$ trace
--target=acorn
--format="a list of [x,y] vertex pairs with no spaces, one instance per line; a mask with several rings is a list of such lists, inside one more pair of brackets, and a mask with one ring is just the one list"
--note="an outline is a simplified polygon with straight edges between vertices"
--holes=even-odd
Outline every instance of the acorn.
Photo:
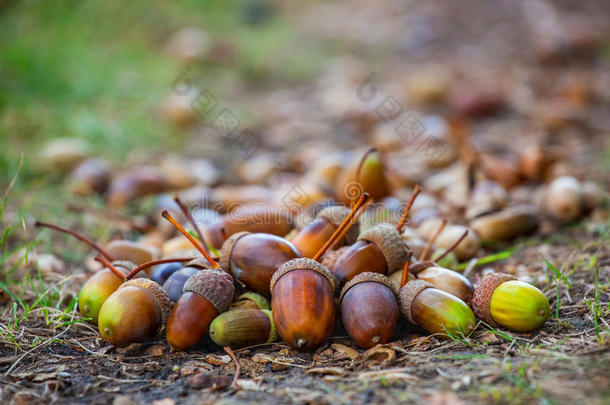
[[[398,271],[399,272],[395,272],[389,276],[389,278],[393,285],[396,291],[399,291],[401,287],[402,276],[402,272]],[[408,273],[406,277],[407,277],[406,282],[416,280],[416,278],[412,273]]]
[[166,331],[166,340],[173,350],[185,350],[195,345],[205,337],[214,318],[228,309],[233,299],[234,291],[233,278],[227,273],[218,269],[201,270],[189,278],[185,284],[183,293],[169,315]]
[[[349,208],[342,206],[331,206],[323,209],[317,214],[316,218],[302,229],[299,232],[292,240],[292,242],[303,257],[312,258],[324,243],[334,232],[349,213]],[[349,245],[353,244],[356,240],[359,232],[359,223],[355,223],[341,240],[337,242],[338,247],[344,244]]]
[[82,287],[78,295],[78,305],[81,315],[88,318],[91,318],[91,322],[97,324],[98,320],[99,312],[104,302],[124,282],[126,275],[136,266],[128,261],[115,261],[110,254],[88,238],[78,232],[56,225],[44,222],[36,221],[34,225],[37,227],[44,227],[70,235],[79,240],[85,243],[97,251],[101,255],[102,261],[105,267],[94,274]]
[[114,240],[105,245],[105,250],[113,257],[118,260],[126,260],[138,265],[148,262],[155,259],[160,255],[157,249],[128,240]]
[[475,183],[465,215],[466,219],[473,219],[483,215],[489,214],[497,211],[506,206],[509,196],[506,190],[497,182],[490,180],[486,180]]
[[269,310],[264,310],[248,308],[235,309],[222,313],[214,319],[210,325],[209,330],[210,337],[217,345],[234,349],[268,343],[276,341],[278,336],[273,320],[272,312]]
[[220,249],[227,238],[239,232],[266,233],[282,237],[288,234],[294,228],[292,216],[284,210],[270,207],[266,204],[252,204],[248,205],[242,205],[225,215],[223,215],[219,221],[206,227],[205,232],[210,244],[216,249]]
[[298,258],[289,261],[282,265],[274,274],[270,283],[270,287],[272,294],[272,310],[274,322],[278,332],[284,341],[298,350],[312,350],[319,346],[330,336],[335,322],[335,303],[334,299],[335,283],[333,275],[325,268],[313,259],[305,258]]
[[350,167],[344,170],[339,177],[335,191],[338,200],[347,205],[351,204],[354,201],[364,192],[368,192],[373,200],[380,200],[389,195],[390,195],[390,188],[385,173],[385,169],[381,155],[375,148],[371,148],[356,162]]
[[435,265],[431,262],[427,262],[422,266],[413,265],[411,270],[415,275],[418,280],[426,281],[438,289],[448,293],[462,300],[467,304],[471,302],[474,289],[472,285],[468,279],[462,275],[452,270]]
[[365,192],[352,208],[351,212],[333,234],[312,258],[301,258],[293,259],[285,263],[274,273],[270,283],[270,288],[272,295],[272,310],[274,322],[280,337],[290,345],[298,350],[312,350],[320,346],[331,333],[335,323],[335,314],[336,310],[334,297],[335,287],[334,276],[323,266],[317,262],[332,244],[348,230],[353,218],[364,204],[369,197]]
[[527,234],[533,231],[537,228],[539,220],[539,215],[538,211],[534,206],[526,204],[522,204],[512,206],[498,212],[478,217],[471,222],[470,226],[477,234],[483,242],[491,242],[512,240],[518,236]]
[[225,269],[238,279],[245,284],[246,288],[263,295],[270,296],[269,284],[273,273],[284,263],[292,259],[300,257],[299,252],[292,243],[281,237],[265,233],[258,233],[240,232],[231,236],[223,245],[221,252],[220,267]]
[[156,266],[151,273],[151,279],[161,285],[163,285],[169,277],[177,271],[183,268],[183,264],[178,262],[174,262],[170,263],[167,263]]
[[111,174],[110,169],[107,163],[97,158],[90,158],[81,162],[72,172],[68,181],[69,187],[71,192],[77,195],[85,197],[96,193],[100,194],[105,191],[109,183]]
[[112,208],[119,208],[125,205],[134,199],[153,194],[160,193],[166,190],[168,186],[163,174],[157,167],[151,166],[139,166],[132,170],[121,174],[112,180],[108,188],[107,199],[108,205]]
[[168,277],[166,281],[162,284],[163,289],[166,291],[172,302],[177,302],[182,294],[184,286],[188,279],[195,274],[197,273],[202,269],[195,267],[189,266],[185,266],[176,271]]
[[91,322],[97,324],[100,310],[103,304],[108,298],[113,293],[120,287],[128,273],[136,267],[133,263],[125,261],[113,261],[112,265],[122,273],[122,278],[107,266],[94,274],[82,287],[78,295],[78,307],[80,312],[83,317],[91,318]]
[[340,286],[362,272],[373,272],[383,274],[390,274],[401,269],[407,256],[406,246],[402,240],[399,232],[391,225],[382,223],[373,226],[367,229],[359,235],[358,241],[349,247],[337,260],[333,269],[333,274],[336,278]]
[[363,348],[367,349],[379,344],[384,344],[391,341],[397,324],[400,312],[393,283],[389,278],[379,273],[366,272],[358,275],[344,285],[339,298],[343,325],[354,343]]
[[467,335],[476,327],[476,320],[474,314],[467,304],[455,296],[435,288],[429,283],[421,280],[407,282],[399,291],[399,299],[401,311],[410,322],[419,326],[430,333],[448,336],[457,335]]
[[528,332],[542,327],[549,317],[549,303],[544,293],[532,285],[518,280],[514,276],[504,273],[494,273],[483,277],[474,292],[472,303],[473,308],[477,316],[485,322],[493,326],[500,326],[516,332]]
[[110,343],[116,346],[125,346],[133,343],[144,342],[155,337],[167,320],[171,306],[171,302],[166,292],[154,281],[142,278],[126,281],[105,301],[100,310],[98,324],[101,336]]
[[231,305],[231,310],[236,309],[249,309],[270,310],[271,307],[269,301],[263,296],[259,294],[251,292],[247,292],[240,295]]
[[544,201],[546,211],[555,218],[565,223],[573,222],[582,216],[585,208],[585,196],[582,184],[579,180],[571,176],[563,176],[555,179],[549,184]]
[[446,249],[456,242],[455,241],[468,229],[467,237],[457,246],[453,252],[460,261],[465,261],[474,257],[477,253],[480,247],[480,240],[476,233],[470,228],[460,225],[453,225],[449,224],[440,234],[435,243],[437,247]]

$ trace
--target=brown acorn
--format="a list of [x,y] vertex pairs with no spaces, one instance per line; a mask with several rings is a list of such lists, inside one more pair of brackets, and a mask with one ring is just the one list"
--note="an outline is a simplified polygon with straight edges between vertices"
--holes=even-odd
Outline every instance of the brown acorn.
[[542,327],[549,316],[549,303],[544,293],[532,285],[517,280],[514,276],[503,273],[492,273],[482,278],[476,288],[473,296],[472,305],[475,312],[480,319],[493,326],[500,326],[516,332],[528,332]]
[[249,205],[243,205],[227,214],[223,215],[219,221],[206,227],[205,233],[207,238],[212,246],[216,249],[220,249],[228,237],[241,232],[262,233],[266,233],[282,237],[288,234],[293,228],[293,219],[285,210],[277,209],[261,204],[253,204]]
[[160,253],[157,249],[128,240],[114,240],[105,245],[105,250],[113,257],[117,260],[126,260],[138,265],[151,261],[159,257]]
[[227,270],[236,278],[243,282],[248,289],[266,296],[270,296],[269,284],[273,273],[284,263],[292,259],[300,257],[299,252],[292,243],[281,237],[264,233],[257,233],[241,232],[233,235],[224,243],[221,252],[220,267]]
[[[302,229],[299,232],[292,240],[293,243],[303,257],[313,257],[315,254],[335,231],[350,211],[347,207],[339,206],[333,206],[322,209],[317,215],[316,218]],[[343,239],[337,242],[338,248],[343,244],[350,245],[355,242],[359,232],[359,224],[355,223],[350,229]]]
[[475,184],[471,194],[469,203],[465,215],[467,219],[473,219],[483,215],[489,214],[497,211],[503,208],[507,204],[509,196],[506,190],[497,182],[490,180],[484,180]]
[[334,297],[335,285],[334,277],[327,269],[317,262],[332,244],[347,231],[359,209],[364,205],[369,196],[365,193],[352,208],[351,212],[313,258],[297,258],[284,263],[274,274],[271,280],[270,287],[272,294],[272,311],[275,325],[280,336],[290,345],[298,350],[312,350],[321,345],[332,331],[335,321],[335,314],[336,310]]
[[582,216],[586,206],[584,190],[581,182],[572,176],[563,176],[555,179],[549,184],[544,201],[546,210],[550,215],[564,223],[573,222]]
[[212,269],[201,271],[190,277],[184,285],[184,292],[170,313],[166,330],[166,340],[173,350],[186,350],[201,341],[206,335],[213,319],[228,309],[233,299],[234,291],[233,279],[229,274],[221,270]]
[[343,325],[354,343],[363,348],[367,349],[379,344],[384,344],[391,341],[399,318],[399,309],[393,284],[389,278],[379,273],[366,272],[358,275],[348,282],[343,288],[339,297]]
[[448,336],[459,335],[467,335],[476,327],[476,319],[468,305],[458,298],[450,294],[435,288],[430,283],[420,280],[407,282],[399,291],[399,299],[401,311],[408,320],[430,333]]
[[283,340],[298,350],[312,350],[319,346],[329,337],[335,323],[335,306],[334,295],[335,287],[334,278],[330,272],[316,261],[308,258],[299,258],[288,261],[275,272],[269,286],[272,292],[272,311],[275,324],[278,331]]
[[509,207],[501,211],[478,217],[471,222],[470,226],[477,234],[483,242],[509,241],[517,237],[517,236],[524,235],[536,229],[539,221],[539,215],[538,211],[533,205],[521,204]]
[[377,224],[367,229],[359,235],[358,241],[349,247],[337,260],[333,269],[333,274],[336,278],[340,286],[362,272],[373,272],[383,274],[390,274],[401,269],[407,256],[406,246],[396,228],[388,224]]
[[141,166],[119,175],[111,181],[108,191],[107,199],[108,205],[112,208],[119,208],[131,201],[137,198],[149,195],[163,192],[168,188],[163,173],[157,168],[153,166]]
[[100,310],[98,324],[101,336],[110,343],[116,346],[124,346],[134,343],[147,341],[155,337],[167,320],[170,311],[171,303],[167,294],[158,284],[151,280],[140,278],[127,281],[123,284],[105,301]]
[[474,290],[473,286],[467,278],[457,272],[442,267],[436,266],[431,262],[427,262],[422,266],[413,265],[412,268],[417,267],[417,268],[410,271],[415,272],[416,279],[428,282],[438,289],[446,292],[457,297],[469,305],[471,301]]

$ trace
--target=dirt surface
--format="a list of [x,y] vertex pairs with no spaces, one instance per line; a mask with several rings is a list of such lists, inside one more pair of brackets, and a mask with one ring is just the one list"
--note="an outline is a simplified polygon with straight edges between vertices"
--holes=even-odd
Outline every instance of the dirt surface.
[[[101,340],[96,326],[74,321],[75,312],[64,311],[89,273],[69,258],[38,278],[32,266],[21,270],[33,274],[28,283],[12,286],[12,292],[33,307],[26,315],[7,294],[0,295],[0,402],[14,404],[61,403],[113,404],[306,403],[318,404],[413,403],[442,404],[480,403],[601,404],[610,402],[610,289],[610,228],[607,207],[601,208],[581,222],[565,227],[543,226],[538,234],[507,244],[486,247],[480,256],[512,248],[511,257],[485,266],[469,267],[464,274],[474,283],[489,268],[510,273],[538,286],[550,300],[551,317],[542,329],[522,335],[480,324],[471,336],[452,341],[410,329],[402,319],[393,343],[365,351],[353,347],[339,323],[331,340],[313,353],[297,353],[281,342],[235,351],[241,370],[235,383],[236,364],[227,353],[210,342],[187,352],[171,352],[163,339],[119,349]],[[544,2],[449,2],[446,7],[420,2],[380,2],[379,6],[360,1],[347,4],[318,3],[305,7],[287,7],[287,16],[307,39],[331,43],[340,37],[353,56],[340,60],[322,76],[294,88],[266,92],[251,85],[234,90],[246,104],[261,100],[259,124],[265,150],[295,158],[299,163],[317,151],[361,147],[380,140],[354,129],[356,119],[344,112],[354,109],[372,114],[382,99],[392,94],[401,99],[405,72],[419,72],[430,61],[450,67],[455,82],[486,87],[491,83],[509,88],[511,108],[489,118],[472,121],[472,142],[479,149],[518,152],[541,126],[552,134],[550,144],[569,149],[568,165],[573,173],[609,189],[608,156],[610,124],[608,39],[594,56],[573,45],[557,55],[559,62],[540,61],[542,49],[554,41],[557,27],[565,34],[586,36],[592,27],[608,28],[610,13],[606,2],[592,2],[586,8],[575,10],[559,1],[551,8]],[[200,141],[184,154],[217,154],[230,178],[236,174],[228,168],[241,160],[240,150],[224,145],[204,124],[193,138]],[[566,97],[572,83],[584,80],[594,99],[576,110],[553,110],[552,98]],[[373,73],[379,94],[375,101],[365,101],[357,95],[363,80]],[[62,236],[35,247],[35,254],[68,251],[72,247]],[[443,115],[448,113],[446,105],[422,107],[406,103],[409,110]],[[54,306],[41,306],[42,278],[45,285],[63,287],[46,290]],[[544,262],[555,264],[562,276],[558,277]],[[592,305],[598,298],[599,316],[593,316]],[[596,282],[594,257],[599,270]],[[555,122],[569,123],[556,129]],[[26,229],[28,239],[35,231]]]

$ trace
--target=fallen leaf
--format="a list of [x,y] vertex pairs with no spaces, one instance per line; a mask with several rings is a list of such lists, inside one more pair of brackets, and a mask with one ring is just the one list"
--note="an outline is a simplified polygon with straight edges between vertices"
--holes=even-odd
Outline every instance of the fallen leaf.
[[430,395],[426,397],[426,403],[430,405],[462,405],[463,403],[455,393],[451,392],[438,392]]
[[336,343],[331,344],[331,348],[344,355],[348,358],[352,360],[356,359],[359,355],[357,351],[354,349],[348,346],[342,344]]
[[145,350],[145,354],[151,356],[162,356],[164,352],[165,347],[162,345],[154,345],[152,346],[151,346]]
[[337,376],[344,375],[346,374],[346,370],[342,368],[338,367],[320,367],[316,368],[312,368],[306,371],[306,374],[318,374],[333,375]]
[[206,373],[198,373],[193,376],[189,382],[189,386],[194,389],[198,389],[211,388],[215,390],[226,387],[232,382],[232,378],[228,376],[218,374],[210,373],[204,372]]
[[157,400],[153,401],[152,404],[153,405],[175,405],[175,403],[172,399],[168,398],[163,398],[165,399]]
[[208,363],[214,365],[220,365],[227,364],[231,362],[231,357],[228,355],[219,355],[209,354],[205,356],[204,360]]
[[396,354],[394,350],[388,347],[378,345],[370,349],[365,352],[364,357],[365,362],[368,367],[380,365],[383,366],[387,366],[393,364],[396,359]]
[[37,374],[32,380],[32,381],[36,382],[40,382],[52,379],[56,377],[58,373],[52,372],[50,373]]

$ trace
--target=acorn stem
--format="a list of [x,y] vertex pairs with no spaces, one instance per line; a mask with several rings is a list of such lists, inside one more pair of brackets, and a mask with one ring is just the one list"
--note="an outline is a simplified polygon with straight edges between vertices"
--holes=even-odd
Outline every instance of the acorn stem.
[[441,260],[450,253],[458,247],[461,242],[465,239],[469,232],[469,230],[465,230],[463,234],[448,248],[439,256],[435,259],[432,261],[437,262]]
[[406,284],[408,277],[409,268],[410,264],[410,258],[407,258],[407,259],[404,264],[402,274],[400,286],[401,288]]
[[366,202],[362,207],[352,219],[350,222],[350,225],[345,227],[342,232],[341,232],[330,246],[329,249],[332,250],[338,242],[342,240],[350,229],[357,221],[361,215],[365,212],[372,203],[373,201],[374,200],[370,199],[366,201]]
[[426,259],[429,253],[429,252],[436,240],[447,224],[447,221],[444,217],[436,232],[433,236],[428,242],[421,254],[420,253],[419,261],[422,261]]
[[321,257],[327,250],[330,246],[344,230],[344,228],[352,225],[350,222],[357,212],[368,199],[370,196],[366,191],[360,197],[354,206],[352,207],[350,212],[331,236],[318,251],[312,259],[317,262]]
[[[377,152],[377,148],[373,147],[371,147],[364,153],[360,160],[356,170],[355,177],[355,182],[361,185],[360,181],[360,177],[361,171],[365,161],[371,153]],[[356,196],[351,202],[350,204],[350,208],[354,206],[355,202],[357,201]]]
[[169,213],[167,210],[163,210],[161,215],[179,230],[193,245],[206,259],[214,269],[218,269],[220,267],[218,264],[200,245]]
[[406,222],[406,220],[408,216],[413,203],[418,194],[421,192],[421,188],[417,185],[416,185],[413,191],[413,193],[406,207],[396,228],[399,233],[402,232],[404,226]]
[[98,261],[100,263],[106,267],[116,275],[123,281],[127,281],[127,279],[125,275],[117,269],[116,268],[113,264],[104,257],[99,255],[97,255],[94,260]]
[[108,261],[113,261],[114,259],[98,245],[89,239],[75,231],[52,224],[39,221],[36,221],[34,225],[37,227],[44,227],[68,234],[86,243],[102,255]]
[[196,258],[190,257],[188,258],[177,258],[163,259],[153,260],[142,264],[133,269],[124,279],[129,280],[135,276],[140,271],[149,267],[161,264],[177,262],[188,262]]
[[229,346],[227,346],[223,348],[227,354],[231,357],[235,364],[235,374],[232,381],[231,386],[231,387],[235,389],[239,389],[240,388],[237,384],[238,379],[240,374],[241,368],[236,356],[232,350]]
[[178,194],[175,194],[173,199],[180,209],[183,214],[191,225],[192,225],[200,240],[200,243],[205,250],[209,253],[209,250],[206,242],[196,222],[194,221],[192,216],[187,208],[179,198]]

